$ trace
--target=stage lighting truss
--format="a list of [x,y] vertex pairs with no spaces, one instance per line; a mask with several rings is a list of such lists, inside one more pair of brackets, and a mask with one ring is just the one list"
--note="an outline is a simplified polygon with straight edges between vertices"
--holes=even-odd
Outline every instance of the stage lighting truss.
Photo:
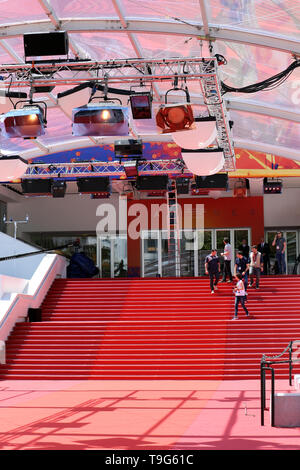
[[[58,177],[70,179],[78,177],[91,176],[109,176],[117,178],[125,178],[126,176],[124,166],[124,162],[120,161],[104,162],[99,162],[94,161],[88,162],[56,163],[51,165],[42,163],[35,162],[28,165],[27,171],[21,179],[34,178],[39,178],[43,177],[50,178]],[[171,160],[138,160],[138,175],[159,175],[163,172],[170,175],[179,176],[191,176],[191,175],[188,171],[184,171],[184,165],[181,159],[175,159]]]
[[[3,78],[2,86],[7,88],[14,87],[51,86],[67,86],[84,84],[92,81],[98,84],[126,84],[138,86],[142,79],[144,84],[151,85],[156,82],[169,81],[173,84],[175,77],[180,82],[186,83],[192,81],[199,81],[205,104],[208,109],[210,116],[216,117],[218,146],[224,150],[224,171],[235,171],[235,159],[233,143],[230,130],[229,121],[225,105],[222,100],[221,87],[217,72],[218,62],[216,58],[192,57],[194,58],[148,59],[132,59],[105,61],[100,62],[71,60],[57,63],[23,64],[10,64],[0,66],[0,74]],[[33,75],[40,77],[37,80]]]

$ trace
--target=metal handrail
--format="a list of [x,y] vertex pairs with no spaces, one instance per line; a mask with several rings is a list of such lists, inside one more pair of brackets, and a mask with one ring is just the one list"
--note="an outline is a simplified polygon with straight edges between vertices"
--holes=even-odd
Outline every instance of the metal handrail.
[[0,258],[0,262],[15,259],[21,258],[38,254],[45,253],[47,252],[60,250],[71,246],[78,247],[80,246],[80,243],[77,239],[76,241],[67,243],[67,244],[58,247],[47,249],[43,249],[32,252],[25,253],[3,257]]
[[[274,364],[280,364],[289,363],[289,385],[292,386],[292,369],[293,365],[292,354],[293,343],[297,341],[293,340],[295,341],[290,341],[288,345],[280,355],[274,356],[269,356],[263,355],[261,361],[261,425],[264,426],[264,412],[266,409],[266,389],[265,385],[266,375],[266,371],[271,371],[271,426],[274,427],[274,417],[275,409],[274,411],[275,403],[275,372],[272,366]],[[279,360],[287,351],[289,354],[289,359],[285,360]]]

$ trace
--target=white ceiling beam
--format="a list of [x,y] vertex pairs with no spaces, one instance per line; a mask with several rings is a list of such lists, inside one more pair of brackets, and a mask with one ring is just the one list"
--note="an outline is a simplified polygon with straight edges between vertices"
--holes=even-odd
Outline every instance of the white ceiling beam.
[[[101,19],[87,18],[65,19],[61,21],[60,28],[70,33],[99,32],[141,33],[165,34],[189,36],[201,36],[202,33],[204,39],[234,42],[265,47],[289,53],[300,54],[300,41],[289,36],[269,33],[261,31],[231,27],[225,25],[209,24],[209,38],[205,37],[204,25],[197,23],[180,23],[175,21],[163,20],[155,20],[131,19],[127,17],[125,30],[120,19]],[[2,26],[0,28],[0,39],[19,36],[29,32],[40,32],[53,30],[54,25],[49,19]]]
[[[119,0],[112,0],[112,2],[119,17],[123,28],[127,33],[129,39],[136,54],[138,58],[143,58],[143,52],[139,42],[135,34],[128,31],[127,30],[127,24],[125,16],[125,11],[123,7],[123,6]],[[160,92],[158,87],[157,84],[153,84],[153,89],[157,99],[158,98],[160,97]]]
[[199,0],[200,7],[203,24],[204,32],[206,36],[208,36],[210,35],[209,26],[209,21],[207,4],[206,0]]

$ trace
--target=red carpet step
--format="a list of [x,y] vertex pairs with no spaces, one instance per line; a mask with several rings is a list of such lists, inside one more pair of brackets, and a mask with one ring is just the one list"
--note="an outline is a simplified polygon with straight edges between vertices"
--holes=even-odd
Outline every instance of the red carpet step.
[[[208,278],[130,279],[56,279],[42,305],[42,322],[16,324],[7,342],[7,364],[0,366],[0,379],[156,379],[258,379],[260,375],[260,361],[263,354],[273,356],[281,354],[291,340],[300,340],[300,276],[276,276],[262,278],[260,290],[249,288],[247,307],[254,318],[247,319],[241,308],[238,321],[232,321],[234,310],[233,284],[219,284],[219,291],[211,295]],[[288,378],[288,364],[276,366],[276,378]],[[295,365],[293,372],[300,373],[299,365]]]

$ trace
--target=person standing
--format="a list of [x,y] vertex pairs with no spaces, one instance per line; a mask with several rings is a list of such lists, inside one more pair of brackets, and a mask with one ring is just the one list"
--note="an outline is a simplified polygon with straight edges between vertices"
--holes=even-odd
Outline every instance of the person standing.
[[223,242],[224,244],[224,252],[220,255],[224,257],[224,266],[223,277],[221,282],[226,282],[227,275],[228,275],[229,279],[227,282],[232,282],[231,264],[232,256],[232,248],[229,242],[229,238],[224,238]]
[[284,237],[282,236],[282,232],[278,232],[275,236],[273,241],[272,246],[275,246],[276,250],[276,260],[278,264],[278,274],[286,274],[285,252],[286,248],[286,241]]
[[211,293],[213,294],[215,290],[218,290],[217,284],[218,284],[220,273],[220,260],[218,256],[217,255],[217,250],[212,248],[211,253],[211,254],[206,257],[205,260],[205,270],[206,274],[208,274],[210,278],[210,285]]
[[264,275],[268,275],[270,271],[270,248],[269,243],[265,242],[264,238],[261,238],[261,242],[260,243],[257,247],[259,252],[262,254],[263,266],[263,273]]
[[237,256],[235,261],[234,272],[234,277],[237,277],[237,274],[242,274],[242,276],[245,288],[245,291],[247,291],[248,281],[248,277],[250,265],[250,261],[249,257],[244,257],[242,251],[238,251]]
[[242,274],[238,273],[237,274],[236,276],[238,280],[235,289],[234,287],[235,297],[235,311],[234,315],[233,320],[237,320],[238,318],[238,310],[239,302],[246,314],[246,317],[249,317],[249,312],[246,306],[245,305],[245,298],[246,296],[244,283],[242,278]]
[[249,257],[250,249],[249,245],[247,244],[247,240],[245,239],[243,239],[241,244],[238,248],[238,250],[242,252],[243,256],[247,258]]
[[261,253],[258,250],[256,245],[252,246],[252,251],[250,255],[250,287],[253,287],[254,275],[256,279],[256,289],[259,289],[260,277],[261,273],[263,269],[263,265]]

